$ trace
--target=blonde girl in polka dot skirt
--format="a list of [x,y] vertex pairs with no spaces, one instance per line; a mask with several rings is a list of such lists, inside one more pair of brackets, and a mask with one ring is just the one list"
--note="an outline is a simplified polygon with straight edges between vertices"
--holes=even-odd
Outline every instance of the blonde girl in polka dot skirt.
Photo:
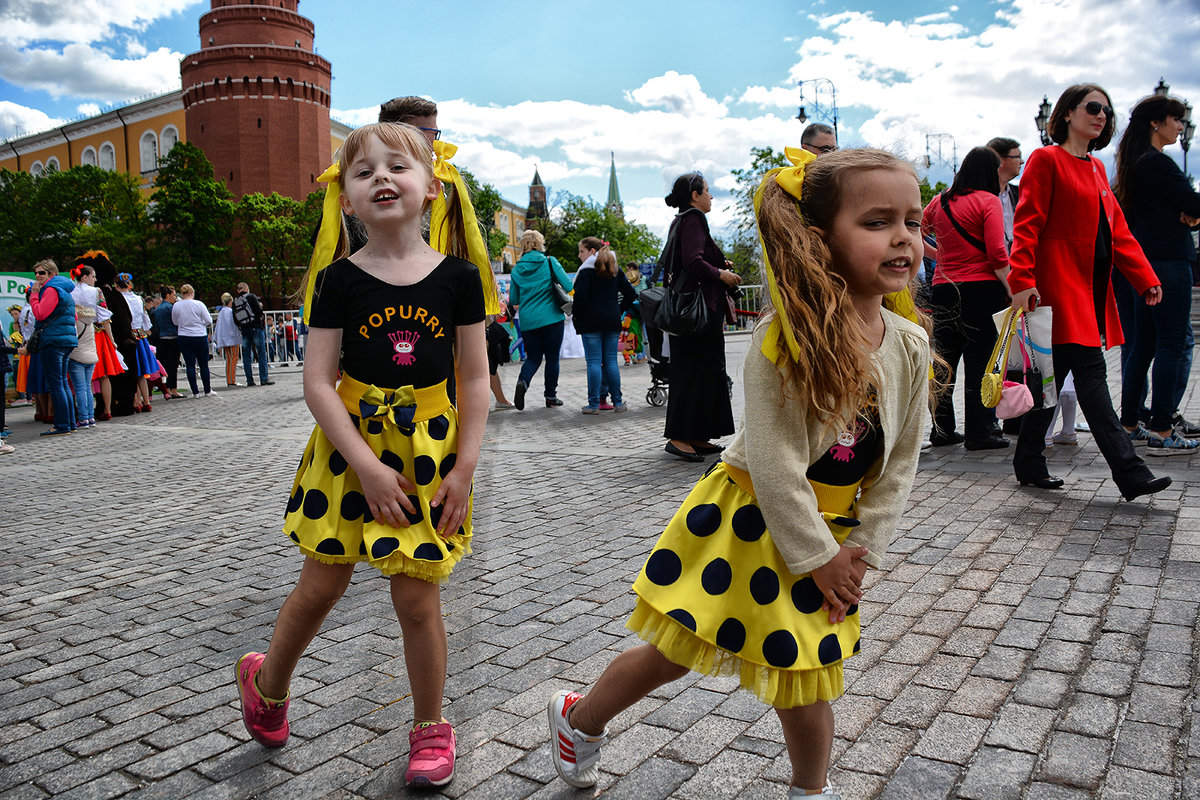
[[[298,467],[282,528],[305,557],[297,585],[281,607],[267,654],[249,653],[239,660],[236,671],[244,722],[252,738],[269,747],[282,747],[290,733],[287,717],[290,680],[301,656],[348,585],[356,562],[365,561],[390,578],[391,597],[401,626],[414,715],[406,782],[413,786],[440,786],[450,781],[454,772],[455,736],[441,712],[447,663],[447,637],[441,613],[439,586],[471,547],[472,474],[478,461],[488,408],[488,375],[484,333],[484,313],[497,313],[494,281],[475,265],[487,263],[481,240],[447,234],[447,219],[455,219],[459,231],[478,230],[464,190],[452,192],[448,210],[442,180],[462,188],[457,171],[446,162],[454,146],[435,142],[436,157],[421,132],[407,125],[384,123],[358,128],[347,138],[336,163],[320,179],[329,182],[321,229],[304,290],[309,335],[303,377],[305,399],[317,423]],[[360,218],[370,235],[366,245],[347,258],[341,212]],[[432,203],[432,241],[445,252],[463,252],[471,261],[438,252],[422,238],[422,215]],[[450,402],[446,386],[451,374],[457,374],[457,408]]]
[[754,197],[772,307],[757,329],[744,367],[745,409],[741,430],[718,462],[694,488],[656,544],[633,586],[639,598],[627,625],[647,642],[616,657],[586,696],[562,690],[551,699],[548,710],[552,755],[558,774],[574,786],[592,786],[599,780],[599,754],[611,719],[658,687],[691,671],[739,676],[741,685],[778,711],[793,768],[789,797],[836,795],[826,781],[835,723],[830,703],[843,693],[843,660],[860,650],[858,606],[865,569],[879,568],[914,478],[929,390],[930,349],[924,329],[886,309],[885,295],[904,292],[921,262],[921,198],[912,166],[878,150],[843,150],[814,161],[811,153],[786,148],[793,166],[768,172]]

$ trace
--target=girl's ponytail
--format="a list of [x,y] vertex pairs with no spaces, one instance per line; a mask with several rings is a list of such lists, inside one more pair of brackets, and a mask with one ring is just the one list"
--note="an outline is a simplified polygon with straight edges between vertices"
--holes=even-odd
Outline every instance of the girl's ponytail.
[[430,244],[441,253],[454,256],[473,263],[479,270],[486,314],[493,315],[501,313],[494,278],[481,230],[465,183],[456,167],[448,161],[457,151],[457,146],[437,139],[432,145],[435,156],[433,175],[441,180],[447,192],[436,197],[432,204],[430,231]]

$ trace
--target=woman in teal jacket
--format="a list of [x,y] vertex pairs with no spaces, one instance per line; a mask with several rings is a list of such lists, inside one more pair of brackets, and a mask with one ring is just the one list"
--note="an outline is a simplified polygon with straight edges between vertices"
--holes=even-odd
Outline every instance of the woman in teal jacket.
[[30,291],[29,300],[39,330],[39,349],[35,356],[40,360],[48,393],[51,399],[54,415],[53,428],[41,434],[47,436],[70,434],[76,427],[74,395],[69,384],[68,371],[69,354],[78,344],[75,322],[75,304],[71,294],[75,284],[59,274],[54,261],[44,260],[34,265],[35,283]]
[[555,258],[546,256],[544,235],[534,230],[525,230],[520,239],[522,256],[512,270],[510,290],[510,303],[518,312],[518,322],[526,353],[514,393],[514,402],[518,410],[524,409],[526,391],[544,356],[546,361],[544,394],[547,408],[563,405],[556,392],[559,375],[559,356],[563,338],[565,316],[552,286],[556,283],[569,293],[573,288],[572,281]]

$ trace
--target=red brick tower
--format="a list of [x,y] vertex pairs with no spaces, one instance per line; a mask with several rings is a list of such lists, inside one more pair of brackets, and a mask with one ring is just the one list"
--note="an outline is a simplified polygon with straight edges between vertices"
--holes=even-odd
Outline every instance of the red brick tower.
[[211,10],[200,18],[201,50],[183,57],[181,67],[187,139],[201,148],[212,162],[217,177],[225,181],[235,195],[277,192],[300,200],[319,186],[314,179],[330,164],[330,63],[313,52],[314,24],[297,13],[298,0],[211,0]]

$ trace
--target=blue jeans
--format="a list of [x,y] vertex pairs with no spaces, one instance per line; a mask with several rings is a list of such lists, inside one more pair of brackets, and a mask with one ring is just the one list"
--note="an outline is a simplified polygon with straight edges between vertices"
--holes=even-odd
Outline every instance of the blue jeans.
[[75,399],[76,413],[78,420],[94,420],[94,413],[95,398],[92,388],[92,377],[95,364],[83,364],[73,360],[68,360],[68,372]]
[[68,372],[69,353],[75,348],[58,346],[45,346],[39,352],[44,378],[44,385],[53,405],[54,415],[54,429],[59,430],[73,430],[77,427],[73,394],[69,383]]
[[253,384],[254,380],[251,365],[252,352],[259,365],[259,371],[260,381],[264,383],[268,380],[268,367],[265,330],[261,328],[255,328],[249,332],[243,329],[242,334],[242,348],[244,373],[248,384]]
[[197,363],[199,366],[204,393],[211,392],[209,365],[208,367],[208,341],[206,336],[178,336],[178,343],[179,349],[185,360],[187,378],[193,395],[201,394],[197,383]]
[[619,333],[615,331],[581,333],[585,356],[588,388],[588,407],[598,408],[603,387],[607,387],[614,405],[620,405],[623,401],[620,384],[617,357]]
[[529,386],[534,375],[540,366],[544,355],[546,362],[544,377],[545,383],[544,397],[549,398],[556,398],[560,367],[559,363],[565,323],[563,321],[521,332],[526,352],[526,357],[519,374],[519,380]]
[[1121,422],[1128,427],[1136,425],[1146,392],[1147,372],[1151,372],[1151,402],[1149,428],[1155,431],[1170,430],[1183,366],[1187,361],[1187,347],[1191,308],[1191,267],[1186,261],[1154,261],[1152,265],[1162,285],[1162,301],[1154,306],[1147,306],[1140,297],[1129,308],[1133,324],[1126,336],[1132,340],[1124,356],[1122,389]]

